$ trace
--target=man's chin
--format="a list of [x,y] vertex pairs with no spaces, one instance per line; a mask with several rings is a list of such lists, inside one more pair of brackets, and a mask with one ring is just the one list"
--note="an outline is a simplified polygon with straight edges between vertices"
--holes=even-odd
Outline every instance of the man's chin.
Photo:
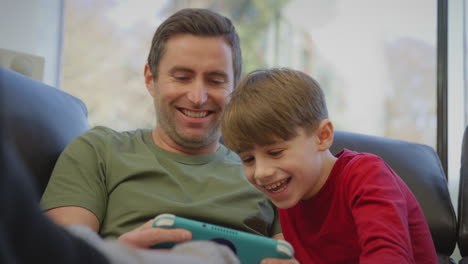
[[178,136],[176,142],[180,145],[187,148],[193,149],[197,149],[205,147],[219,140],[219,136],[215,136],[213,135],[209,137],[206,137],[206,135],[201,136],[195,135],[191,135],[189,136]]

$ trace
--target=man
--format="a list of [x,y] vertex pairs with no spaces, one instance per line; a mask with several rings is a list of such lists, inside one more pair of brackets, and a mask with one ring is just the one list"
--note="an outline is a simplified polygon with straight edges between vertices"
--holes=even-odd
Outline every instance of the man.
[[187,241],[192,237],[187,230],[169,230],[150,227],[152,220],[157,214],[168,213],[263,235],[272,236],[279,234],[280,229],[273,206],[244,179],[239,157],[219,143],[219,119],[230,93],[234,88],[241,74],[241,53],[238,35],[230,20],[211,11],[200,9],[184,9],[171,16],[159,26],[154,36],[147,64],[144,69],[145,82],[148,90],[154,100],[157,118],[156,128],[149,130],[141,129],[125,132],[117,132],[108,128],[98,127],[90,130],[72,141],[59,158],[42,200],[42,206],[48,210],[46,214],[60,225],[80,224],[88,226],[105,237],[117,237],[121,241],[139,247],[145,248],[158,243]]
[[0,146],[0,160],[2,160],[2,172],[0,176],[0,197],[3,201],[0,206],[2,213],[0,220],[0,263],[80,263],[113,264],[138,263],[142,264],[151,263],[165,263],[192,264],[196,263],[231,264],[239,263],[237,259],[228,248],[217,245],[209,241],[193,241],[176,245],[171,251],[152,251],[135,248],[115,240],[102,239],[90,229],[84,226],[67,226],[63,228],[56,226],[46,217],[42,213],[36,202],[38,194],[31,184],[33,180],[23,166],[13,145],[3,137]]

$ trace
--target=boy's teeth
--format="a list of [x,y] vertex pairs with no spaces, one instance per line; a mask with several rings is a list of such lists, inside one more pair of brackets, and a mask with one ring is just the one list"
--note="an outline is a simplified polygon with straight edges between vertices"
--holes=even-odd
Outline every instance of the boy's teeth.
[[287,179],[286,179],[281,180],[281,181],[271,185],[267,186],[265,186],[265,190],[266,189],[269,191],[275,192],[279,192],[285,189],[286,187],[286,185],[284,185],[287,181]]
[[207,111],[199,112],[195,112],[187,110],[183,110],[183,113],[188,116],[191,117],[198,118],[205,117],[208,113]]

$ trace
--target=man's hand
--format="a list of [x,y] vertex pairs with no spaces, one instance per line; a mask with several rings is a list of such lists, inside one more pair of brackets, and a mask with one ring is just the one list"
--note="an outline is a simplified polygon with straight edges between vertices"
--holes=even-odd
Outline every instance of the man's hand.
[[186,241],[191,240],[192,236],[191,232],[187,230],[183,229],[172,229],[156,228],[152,227],[153,219],[147,222],[143,225],[133,230],[123,234],[117,239],[121,242],[135,247],[146,249],[154,245],[166,242],[182,242]]

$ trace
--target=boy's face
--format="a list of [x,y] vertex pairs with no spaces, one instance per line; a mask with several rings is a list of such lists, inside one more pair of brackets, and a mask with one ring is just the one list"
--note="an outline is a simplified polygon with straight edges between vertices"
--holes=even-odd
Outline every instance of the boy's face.
[[254,145],[253,149],[237,153],[242,160],[246,176],[251,183],[265,194],[269,196],[273,203],[279,208],[285,209],[293,206],[301,200],[305,200],[310,198],[318,192],[325,183],[329,173],[330,166],[328,166],[330,158],[328,150],[328,145],[325,147],[318,133],[319,128],[313,133],[307,134],[304,128],[298,128],[298,136],[286,141],[279,139],[276,143],[265,146]]

